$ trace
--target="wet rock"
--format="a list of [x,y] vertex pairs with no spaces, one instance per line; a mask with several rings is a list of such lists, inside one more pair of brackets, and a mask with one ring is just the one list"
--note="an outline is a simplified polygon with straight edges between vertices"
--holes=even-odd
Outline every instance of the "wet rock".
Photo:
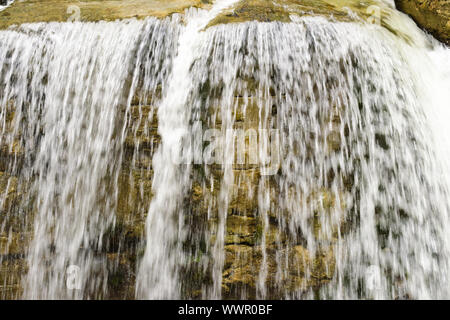
[[108,294],[107,299],[115,299],[120,300],[135,299],[136,257],[134,254],[124,253],[109,253],[107,256],[108,280]]
[[239,2],[231,9],[220,15],[210,22],[209,26],[227,23],[235,23],[249,21],[270,22],[272,21],[291,22],[290,15],[305,16],[323,16],[344,21],[351,21],[352,19],[347,13],[347,11],[337,7],[327,1],[307,0],[277,0],[273,1],[257,0],[247,0]]
[[[192,7],[203,8],[209,8],[212,2],[208,0],[157,0],[153,1],[137,0],[131,0],[124,2],[120,2],[112,0],[102,1],[82,1],[74,3],[70,0],[30,0],[26,1],[17,1],[11,6],[0,13],[0,29],[4,29],[10,26],[36,22],[56,22],[79,21],[89,22],[98,21],[114,21],[118,19],[127,19],[134,18],[141,19],[149,17],[163,18],[175,13],[183,13],[185,9]],[[273,1],[259,0],[242,0],[209,23],[210,26],[226,23],[234,23],[250,21],[268,22],[272,21],[291,22],[291,15],[302,16],[320,16],[339,21],[355,21],[355,16],[349,13],[349,8],[360,17],[367,18],[367,7],[374,3],[379,4],[378,2],[368,1],[363,3],[353,0],[277,0]]]
[[145,220],[146,214],[152,198],[152,191],[151,187],[152,183],[153,172],[145,170],[132,169],[129,171],[124,169],[119,177],[119,189],[117,211],[116,215],[117,221],[117,227],[122,229],[120,233],[130,238],[139,238],[144,233]]
[[[127,134],[125,142],[125,147],[132,150],[137,148],[141,151],[150,152],[149,157],[151,158],[153,152],[160,143],[160,137],[158,134],[158,127],[157,110],[153,106],[145,105],[140,106],[138,105],[132,105],[129,116],[130,125]],[[143,160],[137,159],[138,161]]]
[[439,40],[450,46],[450,2],[446,0],[395,0],[396,8],[401,11],[411,16],[418,25],[433,35]]
[[23,142],[21,138],[21,132],[19,128],[20,119],[17,117],[15,102],[11,100],[1,107],[4,108],[4,117],[2,127],[4,133],[0,148],[0,171],[8,171],[12,166],[16,169],[20,169],[24,160],[24,149]]
[[257,220],[252,217],[248,217],[232,215],[227,218],[227,232],[225,240],[225,244],[241,244],[254,245],[257,239]]
[[256,214],[255,210],[258,206],[257,197],[257,189],[259,178],[259,172],[256,168],[251,170],[234,170],[234,182],[231,188],[229,211],[230,214],[237,214],[247,216],[253,216]]
[[32,236],[24,232],[23,233],[19,232],[11,232],[8,234],[0,234],[0,255],[4,257],[23,257],[26,253],[27,247]]
[[204,8],[210,5],[209,1],[199,0],[156,0],[152,1],[140,0],[116,1],[112,0],[102,1],[80,1],[76,2],[69,0],[30,0],[26,1],[17,1],[11,6],[0,13],[0,29],[4,29],[12,25],[19,25],[24,23],[43,22],[90,21],[113,21],[119,19],[123,19],[136,18],[141,19],[150,16],[159,18],[163,18],[175,13],[182,13],[186,8],[193,7]]
[[[270,246],[263,248],[257,246],[253,247],[245,245],[229,245],[225,247],[225,261],[223,277],[223,293],[226,299],[255,299],[258,295],[257,283],[262,282],[270,289],[264,295],[265,298],[279,299],[284,297],[287,292],[300,294],[312,286],[316,286],[328,282],[333,276],[335,265],[335,260],[332,248],[326,251],[319,252],[313,256],[306,248],[299,246],[278,250],[274,247]],[[307,281],[307,273],[311,272],[311,279]]]
[[[256,123],[256,129],[260,116],[260,112],[263,107],[258,105],[255,100],[250,97],[249,98],[239,97],[235,97],[232,108],[231,113],[232,120],[236,122],[246,122],[247,124]],[[214,106],[214,105],[210,107],[209,114],[215,118],[215,124],[220,125],[224,122],[222,119],[222,114],[223,110],[221,106]]]
[[0,261],[0,299],[5,300],[16,300],[21,298],[23,290],[21,286],[21,280],[22,276],[26,273],[27,267],[25,261],[22,259],[4,259]]

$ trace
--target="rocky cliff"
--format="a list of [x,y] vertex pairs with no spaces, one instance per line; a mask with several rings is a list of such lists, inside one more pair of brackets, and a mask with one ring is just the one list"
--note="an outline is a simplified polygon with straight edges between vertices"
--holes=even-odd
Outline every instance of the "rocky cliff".
[[[0,14],[0,30],[13,25],[19,25],[24,23],[80,21],[84,22],[107,21],[134,18],[141,19],[149,16],[163,18],[175,13],[182,13],[187,8],[193,7],[200,8],[207,8],[211,6],[212,0],[129,0],[125,1],[109,0],[85,0],[81,1],[61,0],[26,0],[16,2]],[[370,5],[378,5],[382,11],[387,6],[374,0],[363,2],[356,0],[276,0],[272,1],[260,0],[242,0],[223,14],[218,16],[210,25],[225,23],[241,22],[254,20],[263,22],[276,21],[291,21],[290,16],[294,15],[301,16],[323,16],[332,20],[349,21],[357,20],[357,16],[362,19],[367,19],[373,15]],[[349,13],[350,8],[354,14]]]
[[143,18],[151,16],[162,18],[174,13],[182,13],[186,8],[193,7],[203,8],[209,5],[210,0],[155,0],[151,1],[141,0],[117,1],[113,0],[83,1],[59,0],[28,0],[26,1],[17,1],[10,7],[0,14],[0,30],[11,25],[19,25],[23,23],[46,22],[80,21],[87,22],[104,20],[105,21],[113,21],[117,19],[138,18]]

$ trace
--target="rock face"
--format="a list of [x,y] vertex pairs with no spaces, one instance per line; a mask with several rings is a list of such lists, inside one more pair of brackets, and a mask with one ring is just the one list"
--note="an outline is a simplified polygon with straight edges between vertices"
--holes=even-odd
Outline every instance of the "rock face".
[[439,40],[450,46],[450,1],[446,0],[395,0],[395,2],[397,9],[411,16],[418,25],[433,35]]
[[105,21],[113,21],[117,19],[140,18],[151,16],[162,18],[174,13],[181,12],[190,7],[208,7],[210,0],[154,0],[150,1],[142,0],[112,1],[81,1],[59,0],[29,0],[27,1],[17,1],[8,9],[0,13],[0,30],[15,24],[19,25],[23,23],[46,22],[82,21],[86,22],[103,20]]
[[[83,22],[110,21],[133,18],[141,19],[150,16],[163,18],[175,13],[181,13],[189,7],[208,8],[213,0],[129,0],[125,1],[105,0],[87,0],[74,2],[70,0],[25,0],[16,2],[8,8],[0,13],[0,30],[13,25],[19,25],[24,23],[82,21]],[[276,0],[272,1],[260,0],[241,0],[230,9],[226,11],[211,22],[209,26],[226,23],[233,23],[249,21],[256,21],[265,22],[276,21],[289,22],[292,15],[303,16],[321,16],[340,21],[355,21],[355,16],[349,13],[349,9],[363,20],[367,20],[371,14],[367,9],[374,4],[383,8],[386,6],[374,0],[362,2],[358,0]]]

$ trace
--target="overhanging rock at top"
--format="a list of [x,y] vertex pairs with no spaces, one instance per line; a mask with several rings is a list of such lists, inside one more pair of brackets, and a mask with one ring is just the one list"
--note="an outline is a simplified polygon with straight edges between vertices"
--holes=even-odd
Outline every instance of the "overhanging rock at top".
[[94,1],[88,0],[76,1],[78,0],[32,0],[24,1],[17,0],[10,7],[0,13],[0,29],[4,29],[12,25],[19,25],[24,23],[45,22],[57,22],[72,21],[76,20],[88,22],[95,21],[113,21],[118,19],[141,18],[151,16],[163,18],[171,14],[183,12],[187,8],[192,7],[205,8],[209,6],[210,1],[206,0],[110,0],[103,1],[99,0]]
[[[81,1],[69,0],[18,0],[0,14],[0,29],[4,29],[12,25],[19,25],[24,23],[45,22],[60,22],[77,20],[86,22],[93,21],[113,21],[119,19],[154,17],[163,18],[175,13],[181,13],[189,7],[206,8],[211,6],[212,0],[108,0],[104,1],[98,0],[85,0]],[[342,21],[354,21],[356,16],[349,13],[349,9],[365,20],[374,13],[367,9],[375,2],[371,0],[362,3],[358,0],[276,0],[272,1],[262,0],[241,0],[231,8],[225,11],[210,23],[210,27],[217,24],[250,21],[256,20],[261,22],[276,21],[290,21],[290,15],[304,16],[322,16]]]
[[[377,23],[397,35],[408,41],[413,42],[411,32],[415,32],[415,27],[398,21],[402,20],[401,13],[394,9],[392,4],[388,1],[376,0],[273,0],[241,0],[230,8],[225,10],[209,23],[208,27],[220,24],[254,21],[265,22],[276,21],[287,22],[291,21],[293,16],[320,16],[335,21],[356,21],[372,23]],[[211,7],[213,0],[83,0],[16,0],[11,6],[0,12],[0,29],[5,29],[11,26],[26,23],[80,21],[84,22],[111,21],[134,18],[141,19],[148,17],[164,18],[175,13],[182,13],[188,8],[193,7],[207,9]],[[428,29],[434,35],[439,39],[448,43],[448,39],[440,37],[441,33]],[[422,26],[419,20],[415,19]]]

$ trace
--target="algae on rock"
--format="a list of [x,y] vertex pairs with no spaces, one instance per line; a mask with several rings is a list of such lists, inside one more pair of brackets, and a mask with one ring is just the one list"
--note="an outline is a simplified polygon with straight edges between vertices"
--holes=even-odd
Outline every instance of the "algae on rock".
[[444,0],[395,0],[397,9],[411,16],[417,24],[437,38],[448,45],[450,45],[450,1]]
[[82,22],[109,21],[134,18],[141,19],[150,16],[159,18],[163,18],[175,13],[182,13],[186,9],[192,7],[204,8],[208,7],[210,1],[206,0],[155,0],[151,1],[141,0],[129,0],[125,1],[115,0],[84,0],[80,1],[66,0],[28,0],[26,1],[17,1],[8,8],[0,13],[0,29],[4,29],[12,25],[19,25],[24,23],[49,22],[84,21]]

